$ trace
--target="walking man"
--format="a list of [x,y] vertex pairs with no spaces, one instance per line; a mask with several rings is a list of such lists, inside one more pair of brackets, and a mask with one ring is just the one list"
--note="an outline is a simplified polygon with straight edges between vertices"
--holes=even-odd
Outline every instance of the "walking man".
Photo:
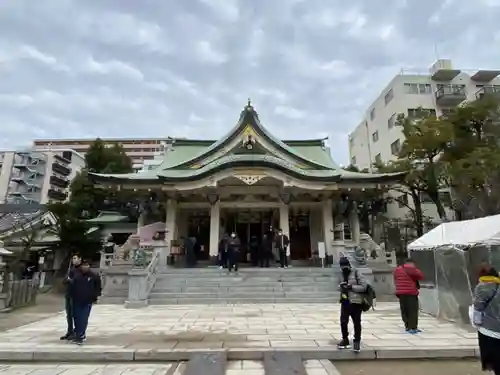
[[362,274],[352,267],[349,259],[344,257],[340,259],[339,264],[341,271],[340,297],[341,309],[340,321],[341,329],[342,339],[337,346],[340,349],[346,349],[350,348],[349,333],[348,328],[349,320],[352,319],[354,330],[353,351],[360,352],[360,347],[362,326],[361,322],[362,314],[363,293],[367,291],[367,284]]
[[73,302],[71,296],[71,288],[70,281],[74,279],[75,275],[79,270],[81,262],[81,258],[78,254],[74,254],[71,259],[71,261],[65,278],[63,282],[66,288],[65,295],[65,308],[67,323],[67,329],[66,334],[59,338],[62,340],[72,340],[74,337],[74,331],[73,306]]
[[90,314],[92,308],[92,304],[96,303],[101,293],[101,281],[99,275],[90,270],[90,265],[88,261],[81,261],[80,271],[75,274],[74,278],[70,281],[71,285],[71,295],[73,302],[73,312],[75,327],[74,343],[81,345],[86,338],[86,331]]
[[232,232],[230,237],[227,243],[227,253],[228,271],[230,272],[234,269],[235,272],[239,271],[238,270],[238,264],[239,252],[241,244],[239,238],[236,237],[236,233]]
[[280,264],[281,268],[287,268],[288,264],[287,249],[289,245],[289,239],[287,235],[283,233],[282,229],[278,229],[278,235],[276,238],[276,247],[278,250]]
[[404,323],[406,332],[412,334],[416,334],[422,332],[418,328],[419,302],[418,298],[420,286],[420,282],[424,277],[423,273],[419,270],[411,259],[407,259],[404,263],[396,267],[393,274],[396,292],[399,301],[402,319]]

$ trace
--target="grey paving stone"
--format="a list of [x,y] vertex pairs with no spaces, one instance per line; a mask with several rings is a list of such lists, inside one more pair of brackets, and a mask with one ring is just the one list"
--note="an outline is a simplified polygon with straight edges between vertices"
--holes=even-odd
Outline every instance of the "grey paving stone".
[[193,355],[186,365],[183,375],[225,375],[225,371],[226,367],[227,359],[226,353],[212,353],[208,354],[197,354]]
[[296,353],[286,352],[276,352],[272,353],[266,353],[264,356],[264,367],[266,375],[307,375],[307,372],[300,354]]
[[452,348],[448,349],[442,348],[430,348],[426,349],[414,348],[385,348],[376,350],[376,358],[379,359],[467,359],[476,357],[476,353],[474,348]]

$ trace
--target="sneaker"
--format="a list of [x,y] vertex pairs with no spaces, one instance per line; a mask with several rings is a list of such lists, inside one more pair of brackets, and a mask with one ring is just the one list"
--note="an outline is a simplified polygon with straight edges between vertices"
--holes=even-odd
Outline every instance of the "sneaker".
[[360,348],[360,342],[353,342],[353,350],[354,352],[359,353],[361,349]]
[[416,334],[417,334],[421,332],[421,330],[417,329],[411,329],[406,332],[413,335]]
[[83,338],[76,338],[72,340],[72,344],[73,343],[77,345],[83,345],[84,341]]
[[342,340],[337,344],[337,348],[340,349],[349,349],[351,347],[350,344],[349,340]]
[[70,333],[66,333],[65,335],[60,337],[60,340],[72,340],[74,337],[74,335]]
[[219,266],[219,269],[222,270],[223,268],[223,266]]

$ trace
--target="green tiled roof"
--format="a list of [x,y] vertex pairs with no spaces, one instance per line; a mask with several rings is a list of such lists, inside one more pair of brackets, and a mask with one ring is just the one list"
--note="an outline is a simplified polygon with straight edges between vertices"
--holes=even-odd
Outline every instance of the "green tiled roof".
[[[101,181],[149,183],[168,181],[194,180],[215,172],[235,166],[254,167],[266,166],[278,169],[302,179],[325,180],[325,182],[333,182],[342,180],[378,182],[384,180],[393,180],[403,174],[373,174],[348,172],[340,168],[331,158],[330,149],[325,146],[325,139],[301,140],[282,141],[276,138],[263,127],[254,108],[250,104],[244,108],[236,125],[227,135],[217,141],[201,140],[177,139],[161,163],[153,169],[137,173],[114,175],[93,174],[94,179]],[[249,126],[256,134],[274,145],[274,150],[266,150],[267,154],[250,151],[243,153],[228,154],[217,157],[217,153],[236,137],[245,132]],[[296,160],[291,162],[286,160]]]

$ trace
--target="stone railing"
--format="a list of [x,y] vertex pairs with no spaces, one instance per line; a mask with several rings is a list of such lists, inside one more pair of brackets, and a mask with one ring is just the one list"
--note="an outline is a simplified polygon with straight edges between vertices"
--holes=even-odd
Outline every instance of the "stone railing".
[[0,263],[0,311],[6,310],[8,311],[12,309],[25,306],[36,303],[36,299],[39,289],[39,278],[18,280],[14,280],[13,274],[9,274],[7,270]]
[[133,268],[128,273],[128,296],[125,302],[125,306],[129,308],[138,308],[147,306],[148,304],[149,295],[155,284],[158,270],[160,265],[160,258],[162,253],[166,250],[164,241],[149,247],[146,249],[139,249],[135,255]]

